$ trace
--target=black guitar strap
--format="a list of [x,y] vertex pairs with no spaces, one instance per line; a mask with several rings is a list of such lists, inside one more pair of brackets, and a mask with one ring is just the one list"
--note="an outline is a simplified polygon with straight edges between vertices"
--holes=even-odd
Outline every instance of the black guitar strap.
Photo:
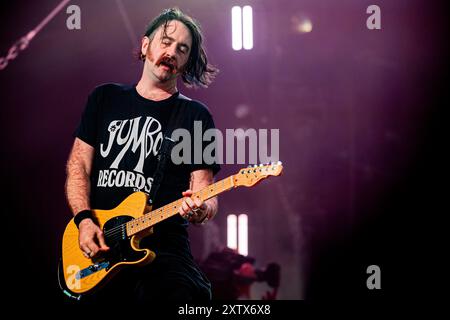
[[182,108],[190,99],[180,93],[177,99],[178,100],[173,107],[167,127],[164,133],[163,140],[158,156],[157,155],[158,160],[157,167],[154,174],[153,179],[152,185],[148,199],[149,205],[153,204],[156,198],[156,194],[163,180],[166,165],[169,160],[171,156],[171,151],[176,142],[171,138],[173,131],[181,126],[183,115]]

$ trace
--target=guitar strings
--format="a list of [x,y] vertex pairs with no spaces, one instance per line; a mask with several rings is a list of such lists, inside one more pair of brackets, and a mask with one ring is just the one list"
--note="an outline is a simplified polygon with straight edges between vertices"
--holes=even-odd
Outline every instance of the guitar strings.
[[[125,230],[125,226],[128,222],[135,221],[133,220],[126,222],[116,226],[111,229],[108,230],[103,234],[110,239],[116,240],[120,238]],[[157,217],[162,213],[163,215],[172,213],[170,211],[166,213],[167,209],[164,209],[160,208],[157,213],[153,211],[147,214],[151,215],[150,216],[149,220],[157,220]],[[138,218],[139,219],[143,217]]]
[[[158,218],[162,213],[163,217],[165,214],[170,215],[174,213],[170,210],[174,203],[170,203],[165,206],[160,208],[156,210],[154,210],[141,217],[132,220],[125,223],[119,225],[105,232],[105,235],[110,235],[123,230],[117,230],[129,222],[131,222],[140,219],[145,222],[145,219],[152,220],[158,220]],[[179,205],[175,205],[177,206],[174,206],[174,209],[178,209]],[[148,217],[149,215],[149,218],[145,218],[143,217]]]
[[[129,222],[139,219],[143,218],[141,217],[138,218],[130,221],[129,221],[114,227],[114,228],[111,229],[106,231],[105,234],[105,235],[109,235],[109,236],[120,231],[124,231],[120,228],[122,228]],[[155,218],[154,215],[155,214],[152,214],[153,211],[147,214],[151,215],[150,220]],[[161,210],[160,212],[164,211],[165,210]]]
[[[108,230],[104,233],[107,237],[111,238],[111,236],[116,235],[119,233],[123,232],[126,224],[129,222],[136,220],[138,219],[134,219],[134,220],[129,221],[118,225]],[[149,220],[155,219],[157,215],[153,214],[152,217],[149,218]],[[159,210],[158,214],[159,216],[162,211],[164,215],[165,214],[164,210]],[[152,212],[148,213],[151,214],[152,214]],[[139,219],[143,217],[138,218]]]
[[[135,219],[118,225],[108,230],[104,233],[106,237],[110,239],[120,238],[116,236],[121,236],[122,234],[125,230],[125,225],[129,222],[139,219],[143,218],[142,217]],[[197,194],[201,195],[210,188],[212,187],[211,191],[212,191],[217,188],[220,184],[222,184],[222,188],[225,183],[226,179],[223,179],[223,180],[213,184],[199,191]],[[161,212],[164,216],[166,209],[163,207],[158,210],[157,215],[156,214],[155,214],[157,210],[152,211],[148,213],[150,216],[149,220],[157,218],[156,217],[156,216],[161,214]],[[166,206],[171,206],[174,204],[169,204]]]

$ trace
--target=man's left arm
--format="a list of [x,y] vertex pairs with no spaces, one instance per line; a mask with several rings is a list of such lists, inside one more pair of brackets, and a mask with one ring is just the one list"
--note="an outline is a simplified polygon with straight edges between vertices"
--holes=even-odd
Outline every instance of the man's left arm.
[[205,201],[197,198],[191,199],[192,194],[215,182],[212,169],[201,169],[201,170],[192,171],[190,179],[190,188],[181,194],[185,197],[179,212],[183,216],[193,223],[201,223],[212,219],[216,214],[218,210],[218,201],[217,196]]

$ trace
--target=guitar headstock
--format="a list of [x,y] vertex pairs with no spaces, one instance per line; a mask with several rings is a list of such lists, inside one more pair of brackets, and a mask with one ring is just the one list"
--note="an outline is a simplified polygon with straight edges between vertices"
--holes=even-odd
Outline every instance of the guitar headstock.
[[264,179],[270,176],[278,176],[282,173],[283,167],[281,161],[272,163],[256,165],[250,166],[246,168],[241,169],[238,174],[234,175],[234,186],[252,186]]

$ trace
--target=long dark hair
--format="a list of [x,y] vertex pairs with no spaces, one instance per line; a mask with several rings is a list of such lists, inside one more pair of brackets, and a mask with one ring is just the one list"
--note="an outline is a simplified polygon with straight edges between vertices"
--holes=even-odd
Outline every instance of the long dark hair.
[[152,42],[155,32],[162,24],[164,28],[163,32],[166,36],[166,30],[170,21],[177,20],[183,23],[190,31],[192,38],[192,46],[187,63],[182,74],[182,81],[189,87],[199,87],[197,86],[207,87],[213,80],[219,70],[208,62],[207,56],[203,44],[203,35],[202,35],[199,23],[189,16],[184,13],[178,8],[172,8],[168,9],[165,9],[161,14],[151,21],[145,33],[145,36],[149,37]]

